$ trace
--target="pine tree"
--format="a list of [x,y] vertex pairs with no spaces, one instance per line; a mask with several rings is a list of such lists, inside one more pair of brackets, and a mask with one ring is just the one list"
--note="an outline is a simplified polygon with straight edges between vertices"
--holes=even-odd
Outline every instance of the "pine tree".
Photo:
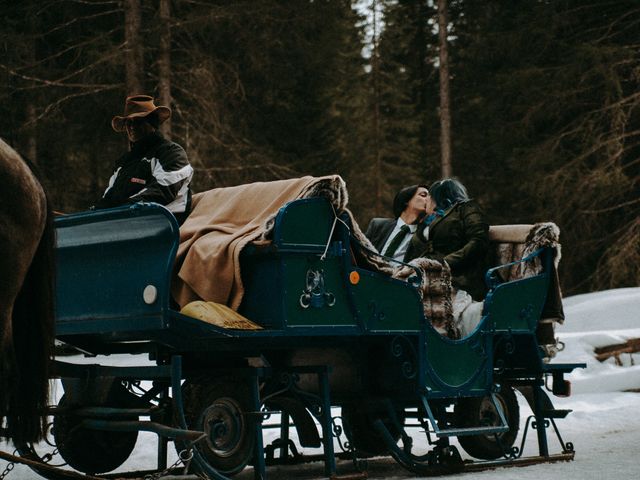
[[559,223],[566,248],[561,271],[567,292],[636,284],[640,281],[637,213],[638,189],[637,151],[640,144],[637,125],[638,35],[634,26],[640,17],[640,10],[634,2],[619,2],[614,6],[595,1],[539,2],[517,3],[464,0],[464,17],[457,25],[458,44],[457,55],[458,68],[454,94],[458,108],[456,134],[461,143],[455,147],[457,159],[472,174],[470,181],[475,191],[483,192],[482,199],[494,220],[512,223],[551,220]]
[[432,127],[435,117],[434,99],[437,99],[437,82],[434,67],[436,40],[432,26],[434,11],[428,1],[403,0],[384,3],[384,29],[380,39],[380,98],[381,110],[383,173],[386,183],[385,207],[388,216],[391,212],[391,205],[394,194],[402,187],[418,183],[427,183],[437,174],[439,162],[433,163],[438,151],[437,131]]

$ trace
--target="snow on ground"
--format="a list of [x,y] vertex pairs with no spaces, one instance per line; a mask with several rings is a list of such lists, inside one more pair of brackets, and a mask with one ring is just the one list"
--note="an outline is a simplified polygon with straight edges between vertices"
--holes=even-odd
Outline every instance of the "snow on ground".
[[567,319],[557,330],[560,339],[565,345],[564,351],[560,352],[554,360],[559,363],[580,362],[587,363],[587,369],[575,371],[571,377],[574,394],[586,393],[613,392],[640,388],[640,353],[622,355],[620,359],[625,367],[616,366],[613,357],[602,363],[594,358],[593,352],[595,348],[626,342],[629,338],[640,338],[640,288],[627,288],[568,297],[564,302]]
[[[612,358],[600,364],[593,356],[594,348],[623,342],[631,338],[640,338],[640,288],[627,288],[580,295],[564,299],[566,321],[556,332],[565,347],[553,361],[559,363],[587,363],[586,370],[577,370],[568,377],[573,387],[573,395],[568,398],[553,398],[556,408],[574,410],[567,418],[556,421],[564,440],[574,443],[576,455],[574,462],[530,466],[456,475],[454,478],[534,480],[598,480],[620,475],[630,478],[640,478],[640,394],[625,391],[640,388],[640,353],[620,356],[623,366],[617,366]],[[153,434],[140,434],[135,451],[120,470],[137,470],[153,468],[156,454],[156,442]],[[299,467],[267,470],[269,478],[282,479],[309,477],[323,478],[322,464],[316,463]],[[389,461],[371,461],[369,479],[402,479],[415,477]],[[7,480],[37,480],[38,476],[25,466],[17,466],[8,476]],[[525,455],[536,455],[537,448],[534,436],[530,434],[525,449]],[[521,420],[521,433],[530,410],[524,399],[520,398]],[[108,359],[115,364],[126,364],[131,358],[114,356]],[[551,453],[560,453],[558,443],[549,433]],[[349,464],[340,463],[338,474],[352,471]],[[266,432],[265,444],[276,437],[276,430]],[[238,477],[243,480],[253,478],[251,470],[246,470]],[[418,448],[426,443],[416,433],[412,432]],[[6,461],[0,460],[0,479],[7,465]],[[171,462],[176,459],[170,444]],[[6,445],[0,444],[0,450],[11,450]],[[104,360],[86,359],[89,364]],[[305,450],[306,455],[317,452]]]

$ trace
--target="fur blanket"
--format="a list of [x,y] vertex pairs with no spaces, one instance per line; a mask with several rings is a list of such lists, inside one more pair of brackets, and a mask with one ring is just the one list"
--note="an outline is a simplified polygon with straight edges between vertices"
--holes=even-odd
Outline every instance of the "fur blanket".
[[[562,298],[558,275],[558,267],[561,256],[561,246],[559,242],[560,231],[556,224],[548,222],[531,225],[515,225],[491,227],[489,234],[494,247],[491,252],[490,264],[496,266],[516,261],[529,255],[543,247],[551,247],[554,252],[554,261],[550,284],[546,302],[542,314],[542,319],[553,319],[554,322],[564,323],[564,315],[561,298]],[[529,277],[538,274],[542,269],[541,259],[537,257],[527,262],[518,263],[500,271],[501,278],[506,281]]]
[[[454,322],[453,307],[452,303],[453,291],[449,266],[436,260],[420,257],[410,261],[409,265],[418,268],[421,274],[418,288],[423,304],[425,317],[430,320],[435,329],[443,335],[453,339],[461,339],[461,334]],[[392,277],[405,280],[415,275],[415,270],[409,266],[403,265],[395,268]]]
[[[496,266],[514,262],[523,258],[543,247],[552,247],[555,252],[554,262],[557,269],[561,256],[561,247],[559,241],[559,228],[554,223],[549,222],[532,225],[508,225],[492,226],[489,232],[492,248],[489,261],[490,265]],[[501,278],[506,281],[537,275],[542,269],[540,259],[536,257],[533,261],[519,263],[501,271]]]
[[354,252],[357,264],[400,280],[409,281],[419,273],[418,292],[422,301],[425,316],[440,333],[452,339],[460,339],[460,333],[455,326],[452,303],[453,293],[450,269],[447,265],[436,260],[424,258],[417,258],[405,265],[394,262],[389,262],[377,252],[375,248],[361,230],[349,212],[352,227],[351,234],[356,243],[361,248],[356,248]]

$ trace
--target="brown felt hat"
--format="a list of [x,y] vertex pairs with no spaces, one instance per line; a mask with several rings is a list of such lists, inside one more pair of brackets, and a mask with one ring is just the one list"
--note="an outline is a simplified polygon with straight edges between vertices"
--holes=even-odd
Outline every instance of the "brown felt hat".
[[126,98],[124,112],[122,116],[114,116],[111,123],[113,129],[118,132],[125,131],[125,120],[132,118],[142,118],[152,114],[156,114],[160,124],[170,118],[171,114],[170,108],[163,106],[156,106],[153,101],[153,97],[146,95],[134,95]]

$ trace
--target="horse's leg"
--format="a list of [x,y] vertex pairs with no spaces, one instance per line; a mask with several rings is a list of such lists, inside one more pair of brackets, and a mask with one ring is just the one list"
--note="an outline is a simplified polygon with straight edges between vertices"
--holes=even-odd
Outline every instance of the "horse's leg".
[[[13,353],[13,346],[12,337],[13,333],[12,326],[12,316],[13,302],[15,299],[15,293],[13,297],[5,290],[5,281],[0,281],[0,385],[0,416],[4,416],[6,412],[8,399],[9,387],[11,384],[11,374],[15,361]],[[4,273],[2,280],[13,280]],[[0,261],[0,271],[5,271],[2,264],[4,262]],[[2,242],[0,242],[0,247],[1,251],[6,252],[2,247]]]
[[[49,367],[52,356],[54,337],[54,304],[55,290],[54,286],[55,274],[54,258],[55,234],[50,212],[46,220],[43,232],[21,290],[14,304],[13,317],[13,336],[20,377],[20,393],[24,398],[16,398],[13,404],[18,412],[22,412],[23,418],[19,423],[9,424],[9,430],[14,441],[35,441],[41,439],[45,433],[46,419],[46,408],[48,404],[50,387]],[[35,228],[43,226],[38,224]]]
[[0,315],[1,334],[0,335],[0,416],[4,417],[10,408],[11,398],[11,392],[15,389],[17,380],[16,376],[17,370],[13,338],[13,309],[15,301],[22,286],[27,273],[31,257],[35,251],[33,247],[25,251],[18,250],[12,236],[17,233],[21,235],[26,234],[14,223],[9,221],[5,218],[3,222],[3,227],[0,231],[0,250],[2,254],[0,260]]
[[13,150],[0,140],[0,166],[3,182],[0,195],[0,291],[1,318],[4,326],[1,338],[3,359],[2,376],[3,387],[0,396],[0,407],[5,418],[9,436],[15,441],[35,441],[42,437],[45,417],[44,409],[48,400],[48,366],[51,351],[53,323],[53,292],[51,279],[54,241],[53,230],[48,213],[47,199],[43,189],[29,168]]

